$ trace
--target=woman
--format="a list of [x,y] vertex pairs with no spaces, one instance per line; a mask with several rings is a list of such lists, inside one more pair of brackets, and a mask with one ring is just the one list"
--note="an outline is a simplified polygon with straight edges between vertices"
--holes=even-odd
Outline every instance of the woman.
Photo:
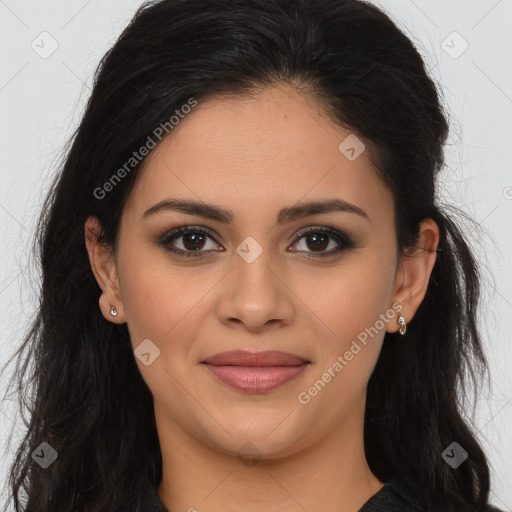
[[488,459],[460,411],[457,390],[468,367],[483,374],[487,367],[475,319],[479,295],[479,268],[460,229],[436,202],[436,177],[441,168],[448,125],[435,86],[413,44],[380,9],[359,0],[241,0],[219,1],[164,0],[144,5],[101,62],[86,111],[41,216],[38,238],[43,277],[41,309],[19,354],[18,377],[27,373],[26,361],[34,361],[34,396],[28,434],[19,448],[10,479],[16,511],[283,510],[364,511],[490,511]]

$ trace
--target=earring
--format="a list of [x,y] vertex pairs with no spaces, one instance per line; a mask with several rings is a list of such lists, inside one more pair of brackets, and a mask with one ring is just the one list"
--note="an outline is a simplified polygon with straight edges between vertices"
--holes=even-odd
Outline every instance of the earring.
[[406,332],[406,325],[405,318],[400,314],[398,317],[397,321],[400,326],[399,331],[401,335],[404,335]]
[[115,306],[111,306],[110,314],[115,317],[118,314],[116,309]]

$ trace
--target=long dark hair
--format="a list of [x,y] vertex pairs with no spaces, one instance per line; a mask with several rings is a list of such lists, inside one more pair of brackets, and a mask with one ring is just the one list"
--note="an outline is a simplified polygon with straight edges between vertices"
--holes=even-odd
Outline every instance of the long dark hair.
[[[398,246],[402,252],[417,245],[419,223],[429,216],[440,226],[439,250],[425,297],[404,337],[386,332],[380,357],[368,384],[364,434],[365,450],[370,469],[382,481],[409,476],[418,482],[429,510],[486,511],[490,484],[488,461],[470,425],[463,419],[461,407],[467,375],[475,383],[488,371],[476,322],[481,271],[459,226],[438,203],[435,181],[444,165],[444,145],[448,131],[447,118],[436,87],[414,45],[380,8],[360,0],[164,0],[144,4],[100,63],[82,121],[70,141],[61,170],[52,185],[39,220],[35,246],[43,277],[39,310],[17,355],[15,376],[22,406],[29,411],[28,430],[18,450],[8,478],[16,512],[111,511],[145,479],[156,487],[162,478],[161,455],[155,424],[152,397],[136,365],[126,326],[105,321],[98,306],[100,289],[92,273],[85,246],[84,223],[91,214],[100,218],[103,241],[115,247],[122,208],[144,160],[133,166],[103,194],[98,192],[132,156],[162,124],[172,136],[169,119],[187,103],[222,94],[246,94],[284,82],[315,97],[321,111],[365,140],[383,181],[393,191]],[[57,459],[47,470],[34,463],[32,453],[45,441],[59,454]],[[446,463],[441,454],[454,440],[469,454],[456,470]]]

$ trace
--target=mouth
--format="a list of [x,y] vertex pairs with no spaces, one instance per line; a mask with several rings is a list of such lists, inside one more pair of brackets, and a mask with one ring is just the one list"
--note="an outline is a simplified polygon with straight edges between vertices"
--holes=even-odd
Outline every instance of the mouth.
[[310,364],[310,361],[291,353],[276,351],[252,352],[240,350],[220,353],[205,359],[202,363],[218,380],[235,389],[246,392],[263,392],[275,389],[299,377]]

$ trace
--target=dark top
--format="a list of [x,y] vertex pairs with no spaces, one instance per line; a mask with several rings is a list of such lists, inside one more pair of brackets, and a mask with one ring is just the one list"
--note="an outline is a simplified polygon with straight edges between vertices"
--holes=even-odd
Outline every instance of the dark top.
[[[409,479],[395,479],[389,481],[360,508],[358,512],[428,512],[420,500],[420,494],[419,489],[415,483]],[[139,492],[133,491],[132,495],[126,499],[120,507],[116,509],[116,512],[170,512],[163,504],[158,496],[157,489],[147,482]],[[489,504],[488,512],[504,512],[490,505]]]
[[359,512],[425,512],[425,508],[423,507],[419,497],[419,491],[413,482],[406,480],[401,480],[395,479],[386,482],[382,488],[375,494],[360,508]]

